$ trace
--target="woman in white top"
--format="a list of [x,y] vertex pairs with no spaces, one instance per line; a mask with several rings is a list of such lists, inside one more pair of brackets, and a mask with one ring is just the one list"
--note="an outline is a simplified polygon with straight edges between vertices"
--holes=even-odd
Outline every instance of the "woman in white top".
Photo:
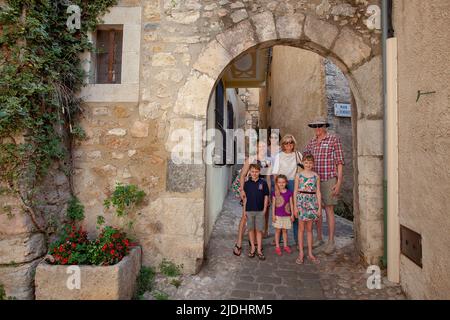
[[[277,176],[283,174],[288,178],[288,189],[294,193],[295,182],[295,178],[297,173],[298,167],[302,160],[302,156],[296,149],[296,141],[293,135],[287,133],[281,140],[281,152],[275,157],[272,172],[276,181]],[[298,242],[298,220],[296,219],[293,224],[294,240],[297,245]],[[277,192],[277,187],[275,184],[275,192]]]

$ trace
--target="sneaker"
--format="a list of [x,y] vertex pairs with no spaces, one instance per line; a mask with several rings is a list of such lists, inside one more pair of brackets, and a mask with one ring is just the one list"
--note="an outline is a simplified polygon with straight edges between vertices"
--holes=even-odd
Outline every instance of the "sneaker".
[[313,247],[314,249],[319,247],[325,244],[325,243],[322,239],[320,240],[317,239],[313,244]]
[[281,248],[279,247],[278,246],[275,250],[275,253],[279,256],[283,255],[282,254]]
[[332,254],[335,250],[335,244],[331,242],[327,244],[323,252],[328,255]]
[[284,249],[284,251],[290,254],[292,253],[292,252],[289,246],[285,246]]

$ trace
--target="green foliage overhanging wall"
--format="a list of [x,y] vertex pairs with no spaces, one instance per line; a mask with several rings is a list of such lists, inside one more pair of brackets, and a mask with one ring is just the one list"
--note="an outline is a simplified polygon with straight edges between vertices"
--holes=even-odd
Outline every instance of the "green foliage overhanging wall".
[[[0,8],[0,188],[0,194],[5,191],[14,193],[21,198],[26,211],[33,215],[34,189],[46,174],[53,161],[62,160],[68,152],[67,147],[77,131],[68,129],[77,125],[72,122],[81,110],[81,101],[75,96],[82,86],[85,76],[81,64],[80,53],[93,49],[87,37],[88,31],[93,30],[109,7],[116,4],[117,0],[75,0],[71,1],[55,0],[7,0],[5,8]],[[70,15],[66,12],[69,4],[78,5],[81,9],[81,29],[70,32],[65,23]]]

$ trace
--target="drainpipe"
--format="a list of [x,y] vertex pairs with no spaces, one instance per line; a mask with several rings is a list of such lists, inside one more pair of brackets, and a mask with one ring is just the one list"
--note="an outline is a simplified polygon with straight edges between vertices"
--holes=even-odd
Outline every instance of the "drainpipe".
[[383,191],[384,199],[384,246],[382,262],[383,266],[387,268],[387,234],[388,236],[387,227],[387,217],[388,213],[387,208],[387,181],[388,183],[387,168],[388,165],[387,160],[387,106],[387,76],[386,78],[387,70],[387,60],[386,56],[387,52],[386,47],[386,43],[388,35],[388,9],[388,5],[387,0],[382,0],[382,47],[383,55],[382,53],[383,71],[383,95],[384,103],[383,101],[384,109],[384,154],[384,167]]
[[396,283],[400,282],[400,230],[398,204],[398,125],[397,76],[397,40],[394,36],[394,31],[392,25],[392,10],[393,0],[382,0],[383,61],[384,115],[384,247],[383,264],[388,270],[388,280]]

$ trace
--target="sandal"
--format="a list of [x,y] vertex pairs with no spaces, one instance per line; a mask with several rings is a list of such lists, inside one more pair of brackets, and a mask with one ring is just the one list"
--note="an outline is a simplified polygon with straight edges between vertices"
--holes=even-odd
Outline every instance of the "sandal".
[[313,259],[310,257],[307,258],[312,262],[312,263],[318,265],[316,264],[320,264],[320,260],[314,257]]
[[304,263],[304,258],[302,258],[298,257],[296,260],[296,264],[301,265],[305,264]]
[[275,249],[275,253],[279,256],[282,256],[282,252],[280,247],[278,247]]
[[262,251],[260,252],[262,253],[257,253],[257,255],[260,261],[261,260],[262,261],[266,259]]
[[[248,240],[248,245],[251,249],[252,246],[252,242],[251,244],[250,240]],[[258,243],[255,243],[256,248],[258,245]],[[265,248],[261,248],[261,251],[265,250],[263,249]]]
[[254,252],[249,251],[251,252],[248,253],[248,257],[250,258],[254,258],[256,254],[256,248]]
[[[233,254],[236,256],[241,256],[242,251],[242,247],[239,247],[236,243],[235,246],[233,249]],[[238,251],[238,253],[236,253],[236,248]]]

